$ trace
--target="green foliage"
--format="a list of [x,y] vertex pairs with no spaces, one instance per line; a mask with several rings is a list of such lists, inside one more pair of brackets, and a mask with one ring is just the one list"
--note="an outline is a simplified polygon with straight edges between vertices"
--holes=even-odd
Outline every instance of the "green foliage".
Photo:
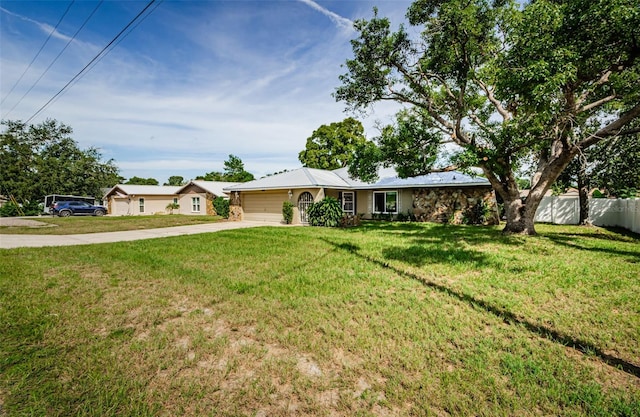
[[291,224],[293,220],[293,212],[294,204],[289,201],[285,201],[283,202],[282,211],[283,217],[285,221],[286,224]]
[[180,208],[180,205],[177,203],[171,202],[173,203],[169,203],[166,207],[166,209],[170,211],[170,214],[173,214],[173,210],[176,210]]
[[[399,114],[395,125],[383,129],[377,144],[362,146],[350,166],[350,173],[364,180],[371,180],[378,165],[393,165],[402,176],[420,174],[434,166],[445,142],[456,145],[449,161],[459,169],[479,166],[508,206],[506,232],[533,232],[533,216],[542,196],[573,158],[599,142],[614,142],[612,138],[632,134],[640,125],[640,36],[640,14],[636,0],[614,0],[555,2],[546,0],[531,2],[472,0],[416,0],[406,14],[412,29],[392,29],[389,19],[375,15],[369,20],[359,20],[354,24],[359,36],[352,41],[353,58],[346,61],[347,72],[340,76],[341,86],[336,89],[335,96],[352,110],[361,110],[381,101],[393,101],[411,107]],[[522,207],[515,175],[524,165],[536,168],[531,194]]]
[[379,165],[394,166],[396,171],[401,178],[424,175],[430,172],[436,162],[438,153],[442,143],[440,135],[434,132],[428,118],[424,113],[416,109],[410,111],[405,109],[396,114],[396,124],[383,127],[380,137],[375,138],[375,142],[368,142],[359,144],[355,152],[354,162],[350,167],[350,175],[371,181],[376,178]]
[[589,174],[591,186],[605,189],[612,195],[621,198],[633,198],[640,187],[640,135],[636,135],[616,138],[612,141],[597,145],[589,154],[590,166],[590,172]]
[[165,186],[181,186],[185,184],[184,178],[181,176],[170,176],[167,183],[164,183]]
[[606,195],[601,192],[601,191],[597,189],[595,190],[594,190],[592,194],[592,198],[606,198]]
[[143,178],[135,176],[129,179],[125,184],[134,185],[159,185],[159,181],[153,178]]
[[462,223],[469,225],[480,225],[484,224],[490,216],[491,212],[491,207],[483,201],[477,203],[473,206],[467,208],[463,215]]
[[224,218],[228,218],[229,216],[229,200],[219,196],[220,197],[216,197],[213,201],[213,205],[215,210],[217,214],[218,215]]
[[0,136],[0,193],[14,196],[18,202],[24,205],[36,204],[42,202],[46,194],[65,194],[101,197],[103,188],[111,187],[122,180],[113,160],[102,162],[102,157],[96,148],[80,149],[77,143],[71,138],[72,128],[54,120],[49,119],[39,124],[28,126],[20,121],[2,121],[4,129]]
[[308,210],[309,224],[313,226],[337,227],[341,224],[341,220],[343,216],[343,212],[338,200],[332,197],[325,197],[324,199],[311,205]]
[[516,178],[516,182],[518,186],[519,189],[522,190],[530,189],[531,185],[531,181],[529,179],[523,178]]
[[20,207],[14,203],[10,201],[3,204],[0,208],[0,217],[14,217],[22,215]]
[[246,182],[255,180],[254,175],[244,170],[244,164],[240,158],[234,155],[229,155],[229,159],[224,162],[224,172],[214,171],[207,173],[203,176],[196,176],[197,180],[213,181],[230,182]]
[[366,140],[364,134],[364,129],[360,121],[350,118],[346,118],[342,122],[338,122],[320,126],[307,140],[305,149],[299,153],[299,159],[303,166],[313,168],[332,170],[347,166],[353,157],[356,148],[363,145]]
[[225,181],[234,182],[246,182],[250,181],[255,180],[254,175],[244,170],[244,164],[240,158],[234,155],[230,154],[228,160],[224,162],[224,175]]

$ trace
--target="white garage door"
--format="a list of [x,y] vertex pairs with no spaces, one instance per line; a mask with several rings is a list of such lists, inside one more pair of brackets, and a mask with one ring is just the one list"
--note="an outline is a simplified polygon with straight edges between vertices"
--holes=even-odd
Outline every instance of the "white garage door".
[[244,220],[253,221],[276,222],[280,222],[283,220],[282,211],[282,205],[284,201],[288,200],[288,196],[286,192],[262,192],[254,194],[243,194],[243,202]]

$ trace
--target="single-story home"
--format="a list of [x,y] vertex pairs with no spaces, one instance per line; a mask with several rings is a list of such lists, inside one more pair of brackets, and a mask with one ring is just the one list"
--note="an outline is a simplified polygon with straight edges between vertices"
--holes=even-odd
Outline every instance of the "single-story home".
[[283,202],[288,201],[294,204],[294,224],[308,224],[307,210],[311,204],[327,197],[334,197],[339,201],[345,214],[358,215],[365,219],[384,218],[396,218],[400,215],[412,217],[420,221],[463,223],[473,210],[483,210],[485,223],[497,224],[499,220],[495,195],[488,180],[480,177],[472,177],[456,171],[438,173],[403,179],[396,177],[383,178],[374,183],[366,183],[350,178],[346,167],[332,171],[310,168],[302,168],[228,187],[223,190],[230,195],[230,220],[241,220],[278,222],[283,220],[282,210]]
[[[109,190],[104,197],[104,204],[107,208],[109,214],[118,215],[144,215],[172,213],[194,215],[211,215],[216,213],[213,205],[213,200],[220,196],[227,198],[227,194],[224,193],[223,188],[238,184],[231,182],[222,182],[193,180],[182,186],[163,186],[118,184]],[[173,209],[169,207],[172,203],[177,204],[178,208]]]

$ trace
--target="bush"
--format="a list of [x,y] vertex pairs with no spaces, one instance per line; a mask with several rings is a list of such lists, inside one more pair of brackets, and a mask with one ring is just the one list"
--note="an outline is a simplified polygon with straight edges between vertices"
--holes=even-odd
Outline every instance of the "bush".
[[228,219],[229,215],[229,201],[226,199],[222,197],[218,197],[214,199],[213,203],[215,210],[217,214],[218,215],[226,219]]
[[19,215],[19,207],[15,204],[12,202],[7,202],[1,207],[0,208],[0,216],[3,217],[15,217]]
[[341,223],[343,215],[341,206],[338,200],[332,197],[325,197],[324,199],[311,205],[308,210],[308,216],[310,225],[315,226],[338,227]]
[[32,216],[41,215],[43,212],[43,208],[41,203],[35,202],[30,202],[20,206],[11,201],[4,204],[0,209],[0,217]]
[[294,205],[289,201],[285,201],[283,202],[282,211],[283,217],[286,224],[291,224],[293,219],[293,209]]

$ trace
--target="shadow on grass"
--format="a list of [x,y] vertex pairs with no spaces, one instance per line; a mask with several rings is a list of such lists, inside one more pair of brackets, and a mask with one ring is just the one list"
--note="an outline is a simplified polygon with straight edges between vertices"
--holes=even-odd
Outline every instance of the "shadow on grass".
[[366,261],[389,270],[398,275],[417,281],[425,286],[436,290],[451,297],[492,314],[511,325],[521,325],[530,332],[546,339],[577,350],[585,354],[593,355],[599,358],[608,365],[615,367],[640,379],[640,367],[625,360],[606,353],[601,349],[591,343],[571,336],[545,326],[533,323],[509,311],[464,293],[427,279],[411,272],[405,271],[380,260],[361,253],[359,246],[349,243],[339,243],[324,238],[320,239],[340,250],[346,251],[353,255]]
[[636,251],[629,251],[615,248],[593,247],[587,246],[582,244],[577,241],[579,239],[599,239],[613,242],[628,243],[635,243],[635,242],[620,239],[610,238],[606,235],[585,235],[570,233],[547,233],[542,235],[556,244],[574,249],[594,252],[598,252],[617,255],[620,256],[630,257],[629,262],[636,263],[640,263],[640,250]]

